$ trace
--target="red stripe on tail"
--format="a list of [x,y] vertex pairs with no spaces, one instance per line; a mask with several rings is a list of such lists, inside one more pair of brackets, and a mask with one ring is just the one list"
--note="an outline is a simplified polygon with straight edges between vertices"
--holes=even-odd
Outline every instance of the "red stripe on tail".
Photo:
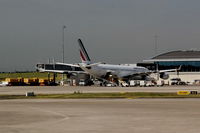
[[85,59],[84,55],[80,49],[80,53],[81,59],[82,61],[86,61],[86,57]]

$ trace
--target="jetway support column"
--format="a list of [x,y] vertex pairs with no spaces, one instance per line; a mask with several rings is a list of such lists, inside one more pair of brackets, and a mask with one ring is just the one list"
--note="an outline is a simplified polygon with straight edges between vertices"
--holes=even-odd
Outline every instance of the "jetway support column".
[[53,81],[54,85],[56,81],[56,75],[58,74],[54,73],[53,74]]

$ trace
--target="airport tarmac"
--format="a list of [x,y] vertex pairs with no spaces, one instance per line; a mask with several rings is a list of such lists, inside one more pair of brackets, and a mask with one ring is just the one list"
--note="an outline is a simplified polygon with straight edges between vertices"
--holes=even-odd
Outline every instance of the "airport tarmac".
[[33,92],[36,94],[57,94],[72,93],[76,91],[80,91],[84,93],[93,93],[110,92],[176,92],[180,90],[195,90],[199,92],[200,92],[200,86],[173,86],[155,87],[102,87],[88,86],[84,87],[78,86],[9,86],[7,87],[0,87],[0,95],[2,94],[23,95],[27,92]]
[[0,132],[5,133],[129,133],[133,132],[138,133],[196,133],[200,132],[200,99],[25,99],[21,100],[0,100]]

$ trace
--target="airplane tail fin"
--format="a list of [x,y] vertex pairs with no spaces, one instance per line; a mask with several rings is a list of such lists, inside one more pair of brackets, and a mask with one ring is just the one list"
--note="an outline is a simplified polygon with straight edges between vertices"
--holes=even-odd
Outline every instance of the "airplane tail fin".
[[82,39],[78,39],[78,41],[80,49],[80,57],[82,61],[82,63],[90,64],[91,61],[89,56],[88,55],[88,54],[81,40]]

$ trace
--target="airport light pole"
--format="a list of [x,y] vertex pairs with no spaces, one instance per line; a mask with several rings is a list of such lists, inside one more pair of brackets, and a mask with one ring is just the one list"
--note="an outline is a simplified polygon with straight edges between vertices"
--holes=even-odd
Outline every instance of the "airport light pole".
[[[66,27],[65,24],[62,28],[62,63],[64,63],[64,58],[65,60],[64,55],[65,55],[64,52],[65,54],[64,50],[65,38],[65,31]],[[64,85],[64,74],[62,74],[62,81],[63,83],[62,84]]]
[[65,35],[65,31],[66,27],[65,24],[62,29],[62,61],[64,64],[64,50],[65,38],[64,39]]

